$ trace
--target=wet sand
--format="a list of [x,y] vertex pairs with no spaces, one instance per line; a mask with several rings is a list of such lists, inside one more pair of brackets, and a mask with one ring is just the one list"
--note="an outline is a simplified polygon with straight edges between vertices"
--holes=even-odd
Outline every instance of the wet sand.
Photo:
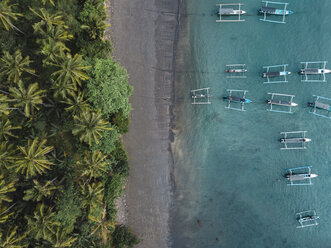
[[129,154],[131,168],[126,191],[126,202],[128,209],[127,221],[129,226],[142,241],[137,247],[150,248],[161,248],[170,246],[169,227],[169,212],[172,205],[173,179],[172,181],[173,161],[170,147],[173,137],[171,132],[174,73],[175,50],[179,23],[179,17],[178,12],[181,0],[111,0],[110,36],[114,45],[114,58],[126,67],[130,76],[129,82],[134,88],[131,102],[133,109],[131,115],[130,131],[124,138],[125,145]]

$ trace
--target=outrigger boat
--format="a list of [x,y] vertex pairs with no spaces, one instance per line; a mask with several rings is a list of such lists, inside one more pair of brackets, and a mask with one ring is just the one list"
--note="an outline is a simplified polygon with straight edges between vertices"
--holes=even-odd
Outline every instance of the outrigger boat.
[[309,112],[312,114],[329,119],[331,119],[330,112],[331,114],[331,99],[329,98],[324,97],[315,95],[313,95],[314,99],[313,98],[313,102],[308,102],[308,104],[307,105],[313,109]]
[[[331,70],[326,68],[327,61],[316,61],[314,62],[300,62],[303,68],[299,71],[299,75],[300,73],[302,76],[302,82],[327,82],[325,74],[327,74],[331,73]],[[320,68],[316,68],[316,66],[319,66],[320,64]]]
[[306,149],[306,143],[311,141],[311,139],[307,138],[306,139],[306,135],[307,131],[293,131],[289,132],[281,132],[280,134],[284,137],[279,140],[281,144],[283,144],[284,147],[280,148],[282,150],[287,150],[302,149]]
[[318,175],[316,174],[312,174],[311,171],[311,167],[313,166],[302,166],[304,167],[300,167],[288,169],[287,168],[285,176],[289,181],[291,183],[287,184],[290,186],[301,185],[312,185],[311,179],[314,178],[318,177]]
[[211,88],[200,88],[202,89],[191,90],[191,96],[193,101],[192,104],[211,104],[209,90]]
[[230,74],[227,78],[246,78],[245,73],[247,72],[247,68],[245,64],[228,64],[230,65],[226,65],[226,70],[224,71]]
[[[263,79],[264,78],[267,78],[267,81],[263,83],[288,83],[286,75],[287,76],[291,74],[292,73],[286,70],[288,64],[282,64],[282,65],[264,66],[263,68],[267,70],[262,74]],[[272,78],[277,78],[274,80],[269,80]],[[281,80],[282,79],[284,80]]]
[[[277,2],[267,1],[263,1],[261,2],[265,5],[258,9],[258,13],[264,15],[264,17],[263,19],[259,19],[262,21],[276,23],[280,23],[285,24],[285,17],[294,13],[293,11],[289,10],[287,10],[287,7],[288,3]],[[268,15],[282,16],[282,20],[280,21],[268,19],[267,18]],[[283,7],[282,9],[274,6],[284,6]],[[271,5],[269,4],[273,5],[273,6],[269,6]]]
[[[245,14],[247,12],[243,10],[242,11],[241,6],[244,4],[239,3],[235,3],[233,4],[218,4],[216,5],[220,7],[219,8],[217,12],[217,14],[219,17],[219,19],[215,21],[218,22],[241,22],[246,20],[242,19],[241,20],[241,15]],[[232,16],[236,16],[239,18],[237,19],[233,19],[233,17],[229,19],[229,18],[222,19],[222,17],[229,17]],[[234,9],[233,6],[238,6],[238,9]]]
[[319,216],[317,215],[315,210],[307,210],[302,212],[296,213],[297,219],[300,225],[296,227],[299,228],[303,228],[311,226],[315,226],[319,224],[317,221],[319,218]]
[[[270,109],[267,110],[270,111],[284,113],[293,113],[292,111],[292,107],[298,106],[298,104],[293,102],[294,95],[281,94],[277,93],[269,93],[267,94],[271,95],[271,99],[266,100],[266,103],[270,105]],[[285,107],[289,107],[289,110],[287,111],[281,110],[277,110],[273,108],[274,105],[279,106]],[[289,101],[274,99],[275,96],[285,97],[289,97],[290,99]]]
[[[251,103],[252,101],[248,99],[246,99],[246,93],[249,91],[245,90],[236,90],[228,89],[227,92],[228,92],[228,96],[223,97],[223,100],[228,102],[227,107],[225,107],[225,108],[242,111],[245,111],[244,106],[245,103]],[[242,106],[239,108],[233,107],[232,108],[231,103],[238,103]],[[242,93],[242,96],[233,96],[232,94],[233,92],[240,93],[238,94]]]

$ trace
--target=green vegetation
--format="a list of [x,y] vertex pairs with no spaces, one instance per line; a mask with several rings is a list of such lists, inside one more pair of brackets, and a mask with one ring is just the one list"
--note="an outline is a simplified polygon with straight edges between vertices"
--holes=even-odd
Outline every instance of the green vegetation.
[[105,22],[106,16],[103,0],[0,0],[0,192],[0,247],[80,247],[108,247],[117,248],[132,247],[138,243],[138,239],[126,227],[116,225],[115,220],[116,211],[114,202],[123,192],[125,179],[129,172],[127,155],[119,138],[121,134],[128,131],[129,116],[131,108],[129,103],[132,87],[128,85],[128,73],[111,57],[112,45],[102,37],[107,26]]

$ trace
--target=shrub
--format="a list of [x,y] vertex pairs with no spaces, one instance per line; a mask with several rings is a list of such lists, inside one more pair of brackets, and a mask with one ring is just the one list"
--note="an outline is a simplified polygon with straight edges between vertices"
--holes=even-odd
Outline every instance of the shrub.
[[87,85],[87,97],[91,105],[96,109],[101,109],[102,113],[109,119],[111,115],[120,112],[122,113],[124,117],[128,117],[130,112],[131,108],[129,101],[129,97],[132,91],[132,87],[128,85],[128,76],[127,71],[116,62],[111,59],[96,59],[92,62],[93,66],[93,69],[89,70],[88,74],[90,78]]
[[117,226],[116,226],[115,230],[113,233],[113,242],[114,247],[119,248],[131,248],[138,244],[139,242],[138,238],[125,226],[121,225]]

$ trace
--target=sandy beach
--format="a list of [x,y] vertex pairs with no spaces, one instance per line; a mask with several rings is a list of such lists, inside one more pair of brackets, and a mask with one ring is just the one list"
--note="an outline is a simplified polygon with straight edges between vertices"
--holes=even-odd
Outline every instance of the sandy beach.
[[180,0],[146,0],[142,1],[134,0],[111,0],[110,4],[111,14],[110,21],[111,25],[109,34],[114,45],[114,57],[127,69],[130,76],[129,82],[134,88],[131,102],[133,109],[131,115],[130,131],[124,138],[126,148],[129,154],[131,169],[126,191],[127,219],[129,227],[142,240],[138,247],[149,248],[157,248],[169,247],[171,243],[169,235],[169,212],[172,205],[173,179],[172,181],[173,161],[170,146],[173,136],[171,131],[174,72],[175,51],[179,21]]

